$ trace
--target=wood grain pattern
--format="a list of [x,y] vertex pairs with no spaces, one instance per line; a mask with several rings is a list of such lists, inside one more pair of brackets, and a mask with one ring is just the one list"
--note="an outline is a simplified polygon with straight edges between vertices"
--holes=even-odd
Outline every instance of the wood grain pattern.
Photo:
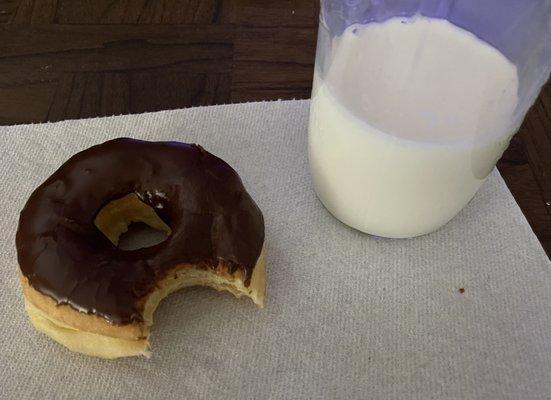
[[57,22],[61,24],[177,24],[188,23],[207,24],[217,22],[221,2],[217,0],[178,0],[160,1],[138,0],[91,0],[85,1],[59,0],[57,16]]
[[232,77],[231,97],[233,102],[252,101],[262,99],[277,99],[308,98],[310,94],[315,54],[315,46],[316,34],[313,28],[266,28],[264,29],[244,29],[237,32],[234,42],[234,61]]
[[[310,96],[317,28],[318,0],[0,0],[0,124],[53,121],[76,118],[123,114],[202,105],[259,100],[306,98]],[[511,191],[547,252],[551,256],[551,84],[547,84],[498,166]]]

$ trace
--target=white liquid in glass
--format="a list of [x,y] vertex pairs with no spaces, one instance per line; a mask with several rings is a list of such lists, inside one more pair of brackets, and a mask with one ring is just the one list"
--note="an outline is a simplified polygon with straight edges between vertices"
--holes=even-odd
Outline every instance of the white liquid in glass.
[[516,127],[512,126],[513,113],[517,104],[518,76],[516,67],[497,50],[470,33],[444,20],[416,17],[410,19],[394,18],[385,22],[351,26],[333,41],[329,66],[323,77],[315,72],[309,131],[309,153],[311,172],[317,194],[328,210],[345,223],[364,232],[387,237],[412,237],[436,230],[456,215],[472,198],[501,155]]

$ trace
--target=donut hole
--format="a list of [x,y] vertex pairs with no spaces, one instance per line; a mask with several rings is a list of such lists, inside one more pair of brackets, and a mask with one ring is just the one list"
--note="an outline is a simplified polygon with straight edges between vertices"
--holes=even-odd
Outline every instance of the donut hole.
[[131,193],[121,198],[113,200],[103,207],[98,213],[94,221],[95,226],[116,246],[121,250],[130,251],[153,246],[161,243],[169,237],[172,233],[171,229],[157,214],[153,208],[141,201],[135,193]]
[[170,236],[164,231],[156,229],[142,222],[133,222],[128,226],[128,230],[119,237],[118,246],[119,249],[129,251],[153,246],[163,242]]

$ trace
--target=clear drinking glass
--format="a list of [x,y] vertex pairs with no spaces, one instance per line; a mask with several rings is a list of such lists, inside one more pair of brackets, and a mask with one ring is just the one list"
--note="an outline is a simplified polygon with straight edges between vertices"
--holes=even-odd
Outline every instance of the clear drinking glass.
[[314,186],[319,198],[331,213],[348,225],[374,235],[397,238],[418,236],[436,230],[453,218],[471,199],[495,166],[549,76],[551,61],[551,0],[322,0],[309,129],[309,160]]

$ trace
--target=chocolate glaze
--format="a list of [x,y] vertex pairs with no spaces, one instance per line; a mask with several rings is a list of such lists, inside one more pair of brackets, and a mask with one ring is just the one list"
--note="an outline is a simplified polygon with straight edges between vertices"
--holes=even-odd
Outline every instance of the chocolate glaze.
[[[174,142],[150,142],[121,138],[92,147],[72,157],[32,193],[21,213],[16,240],[20,269],[33,288],[63,304],[67,304],[80,311],[101,316],[114,324],[124,324],[142,320],[140,300],[154,290],[156,282],[163,278],[169,270],[182,263],[201,263],[212,267],[222,260],[231,266],[233,272],[240,267],[244,271],[247,286],[264,243],[264,223],[262,213],[244,188],[238,175],[228,164],[198,146]],[[131,251],[123,251],[114,246],[94,225],[95,215],[109,202],[132,192],[136,193],[142,201],[155,209],[157,213],[172,229],[172,234],[163,242],[152,247]]]

